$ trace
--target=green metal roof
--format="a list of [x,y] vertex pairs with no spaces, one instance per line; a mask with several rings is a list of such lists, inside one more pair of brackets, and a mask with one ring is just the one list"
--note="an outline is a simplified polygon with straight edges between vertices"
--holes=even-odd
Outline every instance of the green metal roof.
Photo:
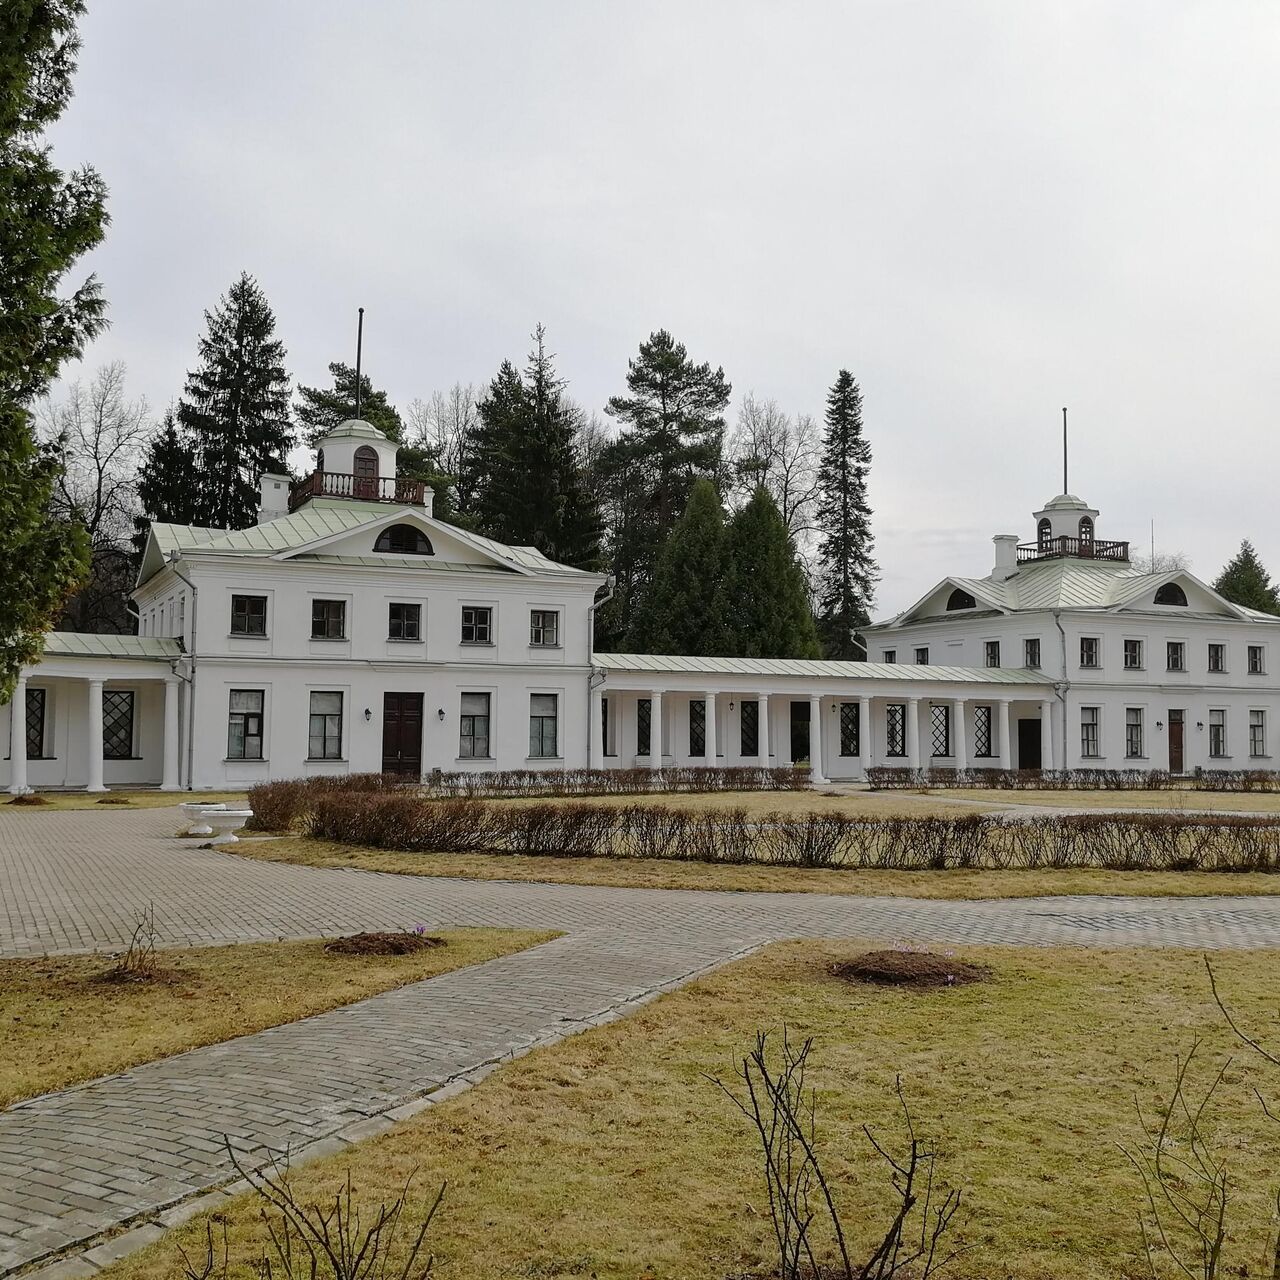
[[1043,672],[1014,668],[983,668],[798,659],[776,659],[597,653],[593,658],[594,664],[607,671],[803,677],[826,679],[939,681],[984,684],[1024,684],[1047,685],[1053,683]]
[[75,656],[114,657],[155,660],[170,660],[181,656],[182,649],[178,639],[163,637],[146,637],[126,635],[69,633],[56,631],[46,634],[43,653],[47,656]]

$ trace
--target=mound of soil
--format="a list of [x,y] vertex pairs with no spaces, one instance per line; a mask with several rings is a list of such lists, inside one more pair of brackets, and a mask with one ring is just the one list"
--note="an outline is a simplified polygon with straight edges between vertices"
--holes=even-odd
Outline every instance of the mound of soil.
[[24,794],[22,795],[17,795],[8,800],[7,803],[12,805],[29,806],[45,806],[50,804],[50,801],[45,797],[35,794]]
[[348,955],[401,955],[414,953],[446,945],[443,938],[405,931],[401,932],[374,932],[360,933],[335,939],[325,945],[325,952]]
[[112,795],[102,797],[97,800],[95,804],[102,805],[128,805],[132,802],[126,797]]
[[974,964],[955,958],[927,952],[898,950],[879,950],[866,953],[851,960],[833,965],[831,970],[836,976],[852,981],[880,985],[928,988],[966,985],[991,980],[991,971],[987,966]]

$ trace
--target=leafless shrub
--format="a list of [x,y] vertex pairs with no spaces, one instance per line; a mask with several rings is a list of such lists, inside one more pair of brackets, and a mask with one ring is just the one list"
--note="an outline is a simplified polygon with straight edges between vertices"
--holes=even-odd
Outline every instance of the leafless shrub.
[[[809,1037],[797,1046],[784,1027],[778,1055],[771,1055],[767,1032],[758,1032],[755,1045],[736,1070],[737,1085],[732,1087],[716,1077],[712,1080],[751,1125],[758,1139],[778,1257],[778,1280],[806,1280],[831,1274],[846,1280],[886,1280],[909,1273],[922,1280],[936,1274],[961,1251],[943,1245],[961,1202],[961,1193],[935,1185],[936,1149],[917,1135],[899,1078],[895,1085],[906,1134],[906,1150],[894,1156],[865,1125],[862,1132],[886,1164],[891,1191],[887,1225],[865,1254],[856,1254],[845,1232],[832,1184],[822,1165],[817,1143],[816,1093],[805,1080],[813,1042]],[[825,1246],[820,1235],[831,1237]]]
[[160,975],[156,955],[157,933],[154,916],[154,904],[150,903],[136,914],[130,939],[125,951],[104,976],[108,981],[129,982],[144,982],[153,980]]
[[1000,790],[1105,791],[1157,791],[1177,789],[1212,792],[1270,792],[1280,790],[1280,771],[1207,769],[1199,771],[1189,779],[1161,770],[1083,768],[1064,770],[977,768],[963,770],[935,768],[917,769],[900,766],[872,766],[865,771],[872,790],[907,790],[955,788]]

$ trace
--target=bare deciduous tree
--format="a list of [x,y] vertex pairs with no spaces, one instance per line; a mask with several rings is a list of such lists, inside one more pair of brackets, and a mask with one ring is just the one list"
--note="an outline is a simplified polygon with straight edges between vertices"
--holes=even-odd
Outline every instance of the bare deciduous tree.
[[413,399],[405,415],[408,439],[433,453],[442,471],[454,479],[458,511],[466,513],[474,496],[474,481],[470,464],[470,451],[478,421],[477,407],[478,394],[474,385],[457,383],[446,391],[434,391],[429,400]]

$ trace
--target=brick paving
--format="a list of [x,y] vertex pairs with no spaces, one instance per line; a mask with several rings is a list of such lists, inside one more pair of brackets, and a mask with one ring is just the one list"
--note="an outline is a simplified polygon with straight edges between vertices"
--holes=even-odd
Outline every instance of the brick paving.
[[489,926],[557,929],[566,936],[519,954],[393,991],[329,1013],[147,1065],[0,1111],[0,1276],[92,1242],[107,1230],[135,1223],[134,1231],[77,1257],[71,1270],[83,1275],[128,1245],[139,1246],[185,1211],[183,1203],[233,1178],[223,1136],[251,1162],[269,1148],[323,1152],[377,1130],[440,1086],[464,1079],[489,1064],[628,1011],[640,1002],[764,942],[794,936],[847,936],[928,943],[1120,946],[1253,947],[1280,945],[1280,900],[1244,897],[1185,899],[1079,897],[960,902],[840,896],[645,890],[422,878],[292,866],[244,859],[174,840],[176,811],[0,813],[0,956],[113,949],[126,943],[138,911],[150,902],[164,945],[195,945],[325,935],[368,928]]

